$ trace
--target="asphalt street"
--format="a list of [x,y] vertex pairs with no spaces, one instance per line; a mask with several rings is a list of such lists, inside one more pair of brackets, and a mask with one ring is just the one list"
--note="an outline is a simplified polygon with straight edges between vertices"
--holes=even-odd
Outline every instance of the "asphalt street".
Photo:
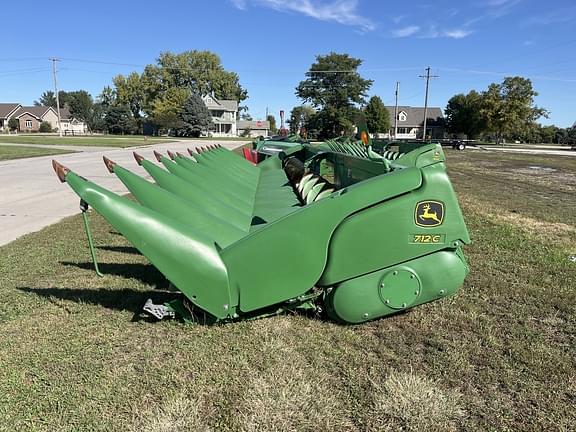
[[134,150],[148,159],[155,160],[152,151],[156,150],[163,153],[167,150],[185,152],[188,147],[203,146],[210,144],[219,144],[230,149],[243,145],[242,141],[192,141],[188,140],[148,146],[122,149],[112,148],[86,148],[66,147],[72,150],[81,150],[77,153],[12,160],[0,161],[0,245],[6,244],[25,234],[37,231],[66,217],[80,213],[78,196],[65,184],[60,183],[53,170],[51,160],[55,159],[80,175],[114,192],[122,194],[129,193],[122,183],[113,175],[108,172],[102,160],[103,155],[146,178],[150,178],[147,174],[135,161],[132,154]]

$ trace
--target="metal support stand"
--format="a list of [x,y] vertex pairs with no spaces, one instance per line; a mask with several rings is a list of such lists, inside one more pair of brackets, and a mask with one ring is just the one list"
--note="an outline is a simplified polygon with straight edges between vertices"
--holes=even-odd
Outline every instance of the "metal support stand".
[[89,209],[88,203],[81,199],[80,202],[80,209],[82,212],[85,230],[87,235],[88,241],[89,246],[93,262],[96,274],[100,277],[104,276],[99,269],[95,250],[89,225],[89,221],[87,213],[88,207]]

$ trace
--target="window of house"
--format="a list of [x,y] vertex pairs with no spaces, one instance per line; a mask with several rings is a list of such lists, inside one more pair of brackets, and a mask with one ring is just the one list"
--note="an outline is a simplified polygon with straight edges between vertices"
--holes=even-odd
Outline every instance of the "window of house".
[[398,120],[401,121],[406,121],[407,117],[406,113],[403,111],[398,114]]
[[32,128],[32,120],[26,120],[25,122],[26,128]]
[[406,134],[410,133],[411,129],[409,128],[404,127],[400,127],[396,130],[399,131],[396,133],[401,134]]

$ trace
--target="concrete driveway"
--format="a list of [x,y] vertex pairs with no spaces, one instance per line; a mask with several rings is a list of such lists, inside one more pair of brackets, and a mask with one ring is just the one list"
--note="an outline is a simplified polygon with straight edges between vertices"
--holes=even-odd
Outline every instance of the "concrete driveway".
[[[53,170],[50,160],[55,159],[80,175],[114,192],[123,194],[128,192],[122,183],[113,175],[108,172],[102,160],[103,154],[141,176],[148,178],[147,174],[134,160],[131,152],[136,151],[145,157],[154,160],[153,149],[163,153],[168,150],[185,152],[188,147],[203,146],[210,144],[220,144],[230,149],[243,145],[242,141],[192,141],[188,140],[141,147],[118,149],[87,148],[78,153],[3,161],[0,162],[0,246],[8,243],[25,234],[37,231],[66,217],[80,213],[78,196],[65,184],[60,183]],[[69,150],[78,150],[71,146]]]

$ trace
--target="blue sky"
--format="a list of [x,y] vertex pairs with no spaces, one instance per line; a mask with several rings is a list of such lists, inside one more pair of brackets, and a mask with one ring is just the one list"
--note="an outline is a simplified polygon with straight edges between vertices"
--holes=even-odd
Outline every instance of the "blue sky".
[[369,93],[378,95],[388,104],[393,104],[395,83],[400,80],[400,105],[423,106],[424,82],[419,77],[428,65],[438,77],[431,82],[429,105],[444,107],[452,95],[473,89],[484,90],[490,82],[500,82],[505,76],[520,75],[531,78],[538,95],[536,103],[552,112],[542,123],[569,126],[576,121],[576,2],[572,0],[416,0],[393,1],[381,0],[234,0],[145,2],[100,0],[96,2],[59,1],[56,8],[53,3],[31,0],[24,9],[18,2],[7,2],[3,7],[0,34],[4,42],[0,57],[0,102],[19,102],[30,105],[44,90],[53,88],[48,57],[61,57],[59,83],[63,90],[85,89],[96,96],[114,75],[142,69],[143,65],[153,63],[161,51],[210,50],[219,54],[225,67],[238,73],[249,94],[247,104],[253,117],[263,118],[267,108],[277,116],[280,109],[288,111],[299,102],[293,91],[318,53],[345,52],[362,59],[361,74],[375,81]]

